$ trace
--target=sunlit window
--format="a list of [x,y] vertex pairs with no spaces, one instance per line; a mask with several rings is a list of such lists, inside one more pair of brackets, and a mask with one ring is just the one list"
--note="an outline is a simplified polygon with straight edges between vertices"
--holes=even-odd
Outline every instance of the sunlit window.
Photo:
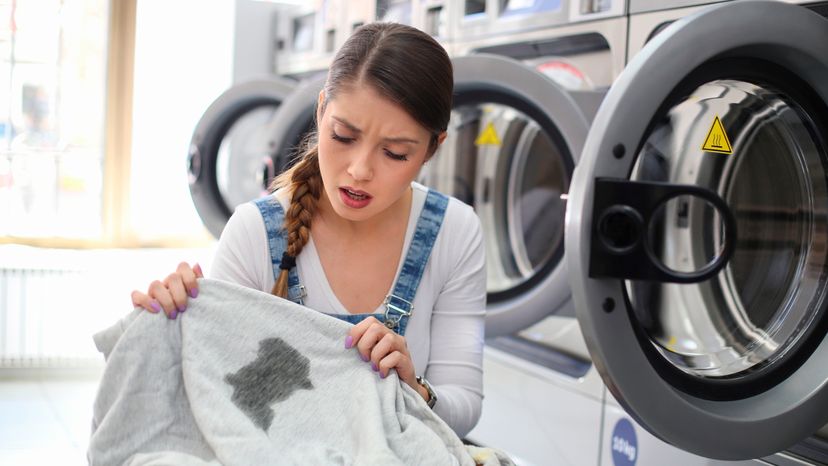
[[102,197],[104,146],[104,127],[108,1],[101,0],[0,0],[0,235],[31,237],[98,238],[102,233]]

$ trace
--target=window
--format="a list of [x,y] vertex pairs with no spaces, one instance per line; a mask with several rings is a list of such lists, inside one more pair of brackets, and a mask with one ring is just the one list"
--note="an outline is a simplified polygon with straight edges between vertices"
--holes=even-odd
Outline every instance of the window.
[[34,237],[99,238],[103,230],[102,210],[108,5],[107,0],[0,0],[0,136],[0,236]]

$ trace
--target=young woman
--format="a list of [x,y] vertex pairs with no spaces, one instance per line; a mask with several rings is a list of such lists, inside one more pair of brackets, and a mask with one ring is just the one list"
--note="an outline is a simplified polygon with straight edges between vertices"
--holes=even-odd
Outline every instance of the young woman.
[[[415,389],[461,438],[475,426],[480,414],[482,398],[482,358],[486,288],[485,260],[480,223],[471,207],[414,183],[416,175],[445,139],[452,103],[453,81],[451,62],[442,47],[427,34],[406,25],[373,22],[357,29],[333,59],[325,86],[318,95],[317,127],[299,161],[275,180],[272,195],[238,207],[223,231],[211,270],[211,278],[226,280],[287,298],[355,324],[343,340],[344,348],[353,348],[382,378],[395,369],[400,379]],[[153,282],[146,293],[132,293],[133,304],[154,313],[162,310],[172,319],[185,310],[188,297],[197,298],[201,267],[183,263],[166,280]]]

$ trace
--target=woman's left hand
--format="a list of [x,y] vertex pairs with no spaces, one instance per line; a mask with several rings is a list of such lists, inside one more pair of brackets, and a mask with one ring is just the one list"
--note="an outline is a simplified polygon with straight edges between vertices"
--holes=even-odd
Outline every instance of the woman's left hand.
[[368,317],[350,329],[346,337],[345,348],[356,348],[363,360],[371,363],[372,367],[382,378],[386,377],[391,369],[396,370],[399,378],[417,391],[424,399],[428,399],[428,392],[416,380],[416,375],[405,338],[387,327],[374,317]]

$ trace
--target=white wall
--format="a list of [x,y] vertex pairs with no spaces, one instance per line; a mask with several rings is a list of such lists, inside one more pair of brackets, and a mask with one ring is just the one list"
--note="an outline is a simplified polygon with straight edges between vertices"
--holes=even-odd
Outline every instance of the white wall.
[[234,0],[138,0],[136,27],[131,196],[131,222],[141,238],[203,235],[205,230],[189,195],[186,162],[190,138],[199,118],[212,101],[233,83]]

